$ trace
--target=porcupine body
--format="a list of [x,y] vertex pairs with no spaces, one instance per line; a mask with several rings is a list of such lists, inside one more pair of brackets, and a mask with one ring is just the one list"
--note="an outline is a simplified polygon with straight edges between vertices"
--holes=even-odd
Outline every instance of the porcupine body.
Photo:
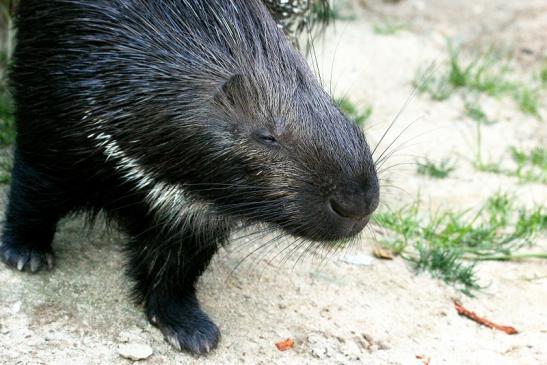
[[264,224],[317,244],[353,237],[363,229],[378,204],[379,186],[371,154],[362,131],[339,111],[331,97],[323,90],[299,53],[295,50],[260,0],[21,0],[17,13],[17,40],[11,78],[16,107],[17,136],[12,177],[0,251],[1,260],[22,271],[34,272],[53,267],[52,243],[58,221],[69,213],[85,211],[105,211],[128,235],[127,249],[128,273],[134,284],[135,299],[143,303],[150,322],[159,328],[174,347],[198,354],[208,352],[217,345],[220,336],[218,328],[200,308],[194,286],[219,246],[227,242],[233,226]]
[[[299,34],[304,31],[312,32],[318,26],[324,26],[329,20],[329,16],[331,9],[328,0],[262,0],[267,7],[276,21],[279,27],[285,31],[291,39],[296,42]],[[322,17],[317,15],[323,15]]]

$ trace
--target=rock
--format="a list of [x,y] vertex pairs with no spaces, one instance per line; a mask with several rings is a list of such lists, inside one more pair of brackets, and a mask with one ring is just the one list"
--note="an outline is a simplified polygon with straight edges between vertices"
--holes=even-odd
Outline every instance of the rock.
[[10,309],[12,314],[16,314],[19,313],[20,310],[22,305],[22,302],[19,301],[12,305],[12,307]]
[[127,359],[136,361],[141,360],[147,359],[149,357],[153,354],[153,349],[148,345],[144,344],[132,343],[127,344],[123,344],[119,346],[118,350],[118,354],[122,357]]
[[135,342],[142,342],[143,340],[141,335],[143,330],[137,327],[135,327],[128,330],[121,331],[118,336],[117,340],[122,343]]
[[339,260],[348,264],[360,266],[372,266],[374,261],[372,256],[366,255],[354,254],[356,255],[346,255],[339,258]]

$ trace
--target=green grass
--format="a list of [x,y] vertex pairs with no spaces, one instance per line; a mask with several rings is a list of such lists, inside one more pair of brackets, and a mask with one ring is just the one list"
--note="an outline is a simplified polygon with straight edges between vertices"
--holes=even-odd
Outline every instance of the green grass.
[[436,71],[437,67],[435,63],[431,63],[426,67],[419,68],[413,81],[413,85],[417,90],[419,92],[428,94],[434,101],[442,101],[447,99],[454,93],[454,88],[450,83],[446,74],[441,74]]
[[[481,152],[481,130],[479,125],[477,125],[477,150],[473,166],[479,171],[514,177],[518,178],[520,182],[527,183],[538,183],[547,184],[547,149],[541,146],[537,146],[527,151],[518,148],[512,145],[507,149],[511,159],[511,165],[506,167],[499,162],[495,162],[485,161]],[[501,160],[499,157],[497,160]]]
[[547,87],[547,64],[545,64],[542,68],[540,72],[540,73],[539,77],[543,87]]
[[338,18],[338,13],[334,7],[330,5],[323,1],[318,1],[313,4],[311,11],[312,20],[323,24],[327,24],[334,20]]
[[540,100],[540,92],[536,87],[535,89],[522,84],[520,87],[515,88],[513,92],[513,97],[516,102],[521,110],[526,113],[535,116],[539,116]]
[[420,92],[429,93],[434,100],[445,100],[457,90],[461,88],[465,88],[471,91],[476,91],[486,93],[493,96],[502,94],[510,90],[512,86],[506,77],[509,68],[505,65],[500,65],[501,60],[499,56],[492,51],[486,52],[482,55],[466,62],[463,58],[460,48],[455,47],[449,42],[448,49],[449,56],[447,63],[439,67],[433,65],[419,69],[414,84]]
[[448,61],[438,67],[433,64],[418,69],[413,84],[419,92],[429,94],[433,100],[441,101],[446,99],[459,90],[466,92],[482,93],[496,97],[507,95],[513,98],[522,112],[538,117],[542,98],[542,90],[541,86],[543,78],[547,76],[543,74],[545,70],[541,71],[539,80],[532,79],[528,82],[519,81],[512,78],[511,62],[492,50],[487,51],[478,56],[464,56],[460,48],[448,43]]
[[[8,147],[14,143],[15,139],[15,127],[13,113],[14,110],[12,98],[8,91],[6,73],[8,66],[10,57],[13,50],[13,35],[11,29],[11,20],[9,15],[8,2],[0,2],[0,24],[4,24],[4,28],[0,29],[0,147]],[[0,153],[0,184],[8,184],[11,178],[12,158],[6,152],[4,148]]]
[[465,100],[464,105],[464,111],[465,115],[479,123],[485,125],[489,125],[497,123],[495,120],[489,118],[482,108],[477,100],[469,101],[471,100]]
[[[7,147],[13,144],[15,140],[15,130],[13,114],[13,105],[10,97],[0,81],[0,147]],[[12,161],[11,157],[4,156],[2,151],[0,158],[0,184],[8,184],[10,180]]]
[[509,150],[510,151],[511,157],[516,166],[515,170],[510,172],[511,175],[517,176],[520,180],[528,182],[538,182],[547,184],[547,150],[542,147],[534,147],[531,151],[527,152],[511,146]]
[[343,15],[340,9],[344,4],[338,5],[334,2],[331,1],[322,0],[314,2],[310,14],[310,22],[313,27],[313,24],[329,24],[336,20],[354,20],[356,17],[349,15]]
[[358,107],[346,97],[341,97],[343,98],[336,99],[336,102],[341,111],[350,119],[354,121],[357,125],[361,126],[365,124],[365,123],[371,116],[373,111],[372,106],[368,106],[363,109],[361,109]]
[[386,20],[381,23],[374,24],[373,29],[373,30],[376,34],[385,35],[393,35],[399,32],[407,29],[409,27],[403,23],[388,19],[389,20]]
[[7,156],[2,156],[4,157],[0,157],[0,184],[9,184],[11,181],[11,172],[13,164],[13,160],[12,158]]
[[0,62],[0,146],[5,146],[13,144],[15,137],[15,130],[13,114],[13,104],[11,96],[8,92],[5,77],[5,73],[4,71],[6,67],[5,63]]
[[11,20],[9,14],[9,6],[8,2],[0,2],[0,24],[4,24],[4,28],[0,30],[0,146],[5,146],[10,145],[14,142],[15,136],[13,114],[13,104],[7,88],[6,72],[11,54],[13,50],[13,43],[12,41],[13,35],[11,31]]
[[380,213],[376,215],[375,222],[391,231],[382,239],[385,246],[411,263],[418,272],[426,271],[452,285],[467,294],[472,294],[481,287],[474,267],[482,260],[514,260],[528,258],[547,258],[547,253],[531,253],[522,251],[531,246],[535,238],[547,231],[547,212],[543,206],[528,210],[517,205],[510,195],[499,193],[492,196],[478,210],[441,211],[422,213],[420,199],[396,211]]
[[13,104],[11,96],[8,92],[6,83],[4,70],[7,65],[0,63],[0,146],[5,146],[13,144],[15,137],[15,130],[13,114]]
[[452,160],[448,158],[444,158],[437,163],[436,163],[426,158],[420,161],[417,161],[417,174],[423,175],[439,179],[446,178],[455,168],[455,164]]

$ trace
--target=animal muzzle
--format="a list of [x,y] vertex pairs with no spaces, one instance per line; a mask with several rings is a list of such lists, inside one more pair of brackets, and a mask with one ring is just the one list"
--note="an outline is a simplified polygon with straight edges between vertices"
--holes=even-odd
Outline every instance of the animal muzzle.
[[379,205],[379,187],[377,182],[365,185],[351,184],[343,185],[335,189],[326,202],[326,211],[333,227],[336,227],[337,234],[343,237],[347,237],[352,236],[360,232],[366,225],[369,221],[372,214]]

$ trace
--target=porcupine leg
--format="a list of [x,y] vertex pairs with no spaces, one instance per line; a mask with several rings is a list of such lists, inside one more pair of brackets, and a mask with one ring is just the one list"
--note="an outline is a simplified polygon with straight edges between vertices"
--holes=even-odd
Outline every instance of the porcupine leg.
[[207,353],[217,346],[221,333],[218,328],[201,308],[197,299],[195,286],[198,279],[208,265],[218,246],[220,240],[225,238],[226,233],[219,229],[218,232],[209,232],[200,236],[195,236],[200,230],[195,227],[177,232],[160,227],[154,228],[154,220],[134,222],[139,229],[133,230],[129,250],[129,275],[136,281],[135,294],[138,299],[144,302],[147,315],[151,323],[160,329],[171,344],[178,349],[197,354]]
[[67,195],[58,182],[48,174],[36,168],[16,149],[14,156],[14,166],[12,172],[8,206],[5,215],[5,219],[0,246],[0,257],[5,263],[22,271],[36,272],[45,269],[51,269],[53,265],[53,252],[51,246],[58,220],[71,209]]

